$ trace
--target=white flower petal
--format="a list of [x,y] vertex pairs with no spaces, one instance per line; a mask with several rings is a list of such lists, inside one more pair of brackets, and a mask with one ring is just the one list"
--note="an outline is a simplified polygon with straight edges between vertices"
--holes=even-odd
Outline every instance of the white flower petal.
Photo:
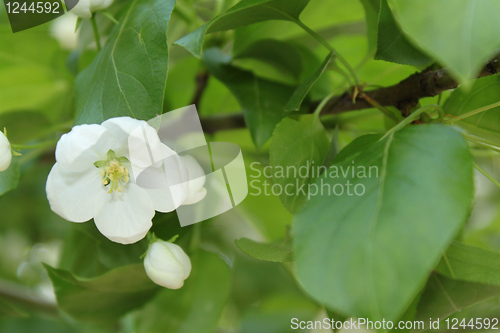
[[118,117],[116,118],[112,118],[105,121],[100,125],[102,126],[110,131],[116,139],[120,145],[120,149],[117,149],[116,154],[122,156],[129,156],[127,147],[129,135],[133,132],[135,132],[134,130],[142,132],[141,128],[144,124],[148,125],[145,121],[139,120],[133,118],[127,117]]
[[197,203],[203,199],[204,199],[207,193],[207,192],[206,188],[203,188],[196,192],[190,192],[183,203],[183,205],[189,205]]
[[164,243],[169,249],[173,254],[178,261],[183,265],[184,269],[184,279],[185,279],[190,275],[191,271],[192,268],[190,259],[180,246],[170,242],[164,242]]
[[81,171],[86,170],[93,166],[96,161],[106,159],[106,155],[108,151],[116,146],[116,141],[110,131],[100,125],[92,124],[90,125],[82,125],[76,126],[68,133],[63,135],[59,141],[56,148],[56,159],[62,169],[74,171]]
[[79,0],[78,4],[70,11],[75,14],[86,19],[90,19],[93,12],[104,9],[108,7],[112,4],[113,0]]
[[108,7],[114,1],[112,0],[91,0],[91,9],[92,11],[96,11],[104,9]]
[[188,194],[188,186],[187,182],[188,176],[188,172],[179,155],[175,153],[163,161],[157,166],[151,166],[142,172],[137,179],[137,184],[147,190],[154,203],[155,210],[164,213],[170,212],[178,208],[185,200]]
[[90,19],[92,15],[91,8],[91,1],[89,0],[79,0],[77,4],[71,11],[71,12],[80,17],[86,19]]
[[152,225],[152,219],[155,214],[153,203],[150,197],[146,191],[135,184],[130,183],[123,189],[123,193],[118,192],[99,194],[98,199],[103,208],[94,218],[96,226],[102,234],[112,241],[124,244],[129,244],[134,243],[144,238]]
[[75,27],[78,19],[79,18],[70,11],[54,20],[50,27],[50,32],[51,36],[55,38],[59,43],[61,47],[67,50],[75,50],[78,45],[78,40],[79,30],[75,32]]
[[46,187],[47,195],[51,209],[56,213],[67,220],[74,222],[84,222],[90,220],[94,215],[98,206],[96,204],[96,196],[98,192],[104,191],[99,169],[95,168],[81,172],[71,172],[62,169],[57,162],[53,167],[48,177]]
[[11,163],[12,159],[12,152],[10,143],[6,137],[3,132],[0,131],[0,172],[8,169]]
[[191,156],[187,155],[181,157],[188,171],[189,175],[189,180],[188,185],[189,191],[187,196],[183,204],[187,205],[196,203],[200,201],[206,196],[207,190],[203,187],[205,183],[206,179],[205,173],[197,161]]

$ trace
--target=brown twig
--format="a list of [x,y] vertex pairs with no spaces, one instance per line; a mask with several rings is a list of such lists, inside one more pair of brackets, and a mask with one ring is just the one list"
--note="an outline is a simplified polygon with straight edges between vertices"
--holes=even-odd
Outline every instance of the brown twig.
[[[417,72],[393,86],[380,88],[359,94],[353,104],[351,93],[347,92],[341,95],[332,98],[324,107],[322,114],[338,114],[346,112],[365,109],[374,107],[373,104],[375,102],[382,106],[393,106],[401,110],[404,116],[407,116],[406,111],[417,104],[419,99],[426,97],[432,97],[438,95],[444,91],[456,88],[459,84],[442,68],[438,68],[431,66],[421,72]],[[244,117],[242,113],[222,116],[210,117],[202,118],[202,124],[205,132],[212,133],[222,130],[236,129],[245,127]],[[489,61],[479,74],[478,77],[483,77],[496,74],[500,72],[500,55]],[[311,103],[310,112],[315,110],[320,102]]]
[[195,92],[191,101],[191,104],[195,104],[198,107],[209,80],[210,75],[208,71],[203,71],[199,73],[198,73],[196,77],[196,88]]
[[[438,95],[444,91],[456,88],[459,84],[442,68],[437,69],[432,66],[422,71],[412,75],[393,86],[381,88],[365,92],[366,96],[376,101],[383,106],[392,106],[402,110],[407,109],[409,105],[416,105],[419,99],[426,97],[432,97]],[[323,109],[323,114],[337,114],[345,112],[364,109],[372,107],[372,105],[361,96],[356,99],[355,103],[351,100],[349,92],[333,98]],[[496,74],[500,71],[500,55],[492,60],[483,68],[478,77],[483,77]]]

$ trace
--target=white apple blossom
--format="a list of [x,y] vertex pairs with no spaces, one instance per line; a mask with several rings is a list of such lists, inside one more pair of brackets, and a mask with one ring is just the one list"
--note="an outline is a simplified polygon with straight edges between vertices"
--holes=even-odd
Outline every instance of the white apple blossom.
[[12,159],[12,149],[9,141],[4,133],[0,131],[0,172],[4,171],[8,169],[11,163]]
[[112,4],[113,0],[79,0],[77,4],[70,12],[71,12],[80,17],[86,19],[90,19],[93,13],[99,10],[102,10],[108,7]]
[[151,244],[144,260],[144,266],[147,274],[151,280],[157,284],[170,289],[178,289],[182,287],[185,279],[187,279],[191,271],[191,261],[183,249],[174,243],[158,240]]
[[[63,218],[73,222],[84,222],[93,218],[97,227],[102,234],[111,240],[119,243],[128,244],[136,242],[144,237],[152,225],[152,219],[156,211],[169,212],[179,207],[188,198],[187,169],[180,157],[168,147],[160,143],[156,131],[145,122],[127,117],[111,118],[100,125],[95,124],[75,126],[69,133],[62,136],[56,147],[56,162],[49,175],[46,187],[47,196],[52,210]],[[161,147],[165,154],[172,157],[165,162],[162,176],[167,185],[158,189],[145,189],[136,184],[131,174],[132,167],[129,154],[137,155],[136,151],[144,151],[144,144],[129,145],[129,135],[141,125],[150,147]],[[168,184],[183,184],[187,185],[168,189]],[[134,158],[134,162],[141,162]],[[142,161],[144,167],[147,163]]]

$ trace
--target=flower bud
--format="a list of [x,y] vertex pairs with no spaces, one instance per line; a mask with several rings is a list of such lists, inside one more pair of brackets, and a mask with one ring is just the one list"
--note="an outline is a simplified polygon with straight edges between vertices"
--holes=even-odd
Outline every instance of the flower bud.
[[0,172],[5,170],[8,169],[11,163],[12,157],[12,152],[10,143],[4,133],[0,131]]
[[78,39],[79,31],[75,31],[75,27],[77,23],[77,16],[72,13],[73,12],[69,12],[54,20],[50,27],[50,33],[53,38],[57,40],[62,48],[66,50],[75,50],[78,45]]
[[71,12],[80,17],[85,19],[89,19],[92,17],[92,13],[96,12],[96,11],[104,9],[108,7],[112,4],[113,0],[79,0],[77,4],[71,11]]
[[158,240],[151,244],[144,260],[144,266],[147,274],[151,280],[157,284],[170,289],[180,289],[191,272],[191,263],[189,258],[183,250],[177,245],[166,241]]

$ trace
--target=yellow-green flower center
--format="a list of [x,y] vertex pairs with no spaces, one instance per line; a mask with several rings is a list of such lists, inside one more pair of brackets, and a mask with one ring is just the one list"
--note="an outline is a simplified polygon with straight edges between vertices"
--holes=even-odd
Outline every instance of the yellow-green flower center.
[[129,161],[124,157],[117,158],[114,151],[110,150],[107,155],[108,159],[106,160],[95,162],[94,164],[96,167],[101,169],[102,182],[104,186],[109,186],[109,190],[108,193],[112,193],[117,190],[120,192],[123,192],[123,186],[130,181],[129,170],[123,164]]

